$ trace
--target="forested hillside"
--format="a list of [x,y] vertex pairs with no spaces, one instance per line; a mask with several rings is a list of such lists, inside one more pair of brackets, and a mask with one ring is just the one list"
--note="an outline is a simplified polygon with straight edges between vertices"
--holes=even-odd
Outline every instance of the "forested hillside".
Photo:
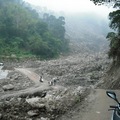
[[38,13],[27,4],[21,0],[0,0],[0,46],[1,44],[0,51],[0,55],[3,56],[9,56],[14,55],[19,57],[24,56],[38,56],[42,58],[52,58],[57,56],[62,52],[64,52],[68,50],[68,40],[65,39],[65,26],[64,28],[65,20],[63,16],[56,18],[56,17],[52,15],[44,14],[44,18],[40,18]]

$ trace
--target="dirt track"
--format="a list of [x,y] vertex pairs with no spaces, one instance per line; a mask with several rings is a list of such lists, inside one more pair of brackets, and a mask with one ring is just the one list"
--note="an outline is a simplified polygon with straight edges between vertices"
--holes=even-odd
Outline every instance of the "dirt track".
[[34,72],[31,71],[25,68],[16,68],[16,70],[24,74],[25,75],[36,84],[34,85],[37,86],[48,87],[48,81],[44,80],[44,82],[43,83],[38,80],[40,80],[40,76]]
[[[89,97],[85,99],[87,100],[83,102],[82,105],[81,105],[74,107],[75,108],[71,110],[71,111],[64,115],[60,118],[57,120],[110,120],[111,118],[112,111],[108,111],[109,107],[109,105],[116,105],[116,103],[106,95],[106,90],[98,89],[96,90],[88,96]],[[115,91],[117,95],[119,95],[119,91]],[[119,98],[118,99],[120,100],[120,97],[118,96]]]
[[31,71],[25,68],[15,68],[15,69],[25,75],[36,84],[32,86],[32,87],[24,89],[24,90],[15,91],[11,93],[7,93],[7,94],[1,96],[0,99],[4,99],[8,97],[17,96],[21,96],[19,95],[30,93],[31,92],[32,93],[36,91],[43,91],[49,89],[50,89],[50,88],[47,81],[44,81],[43,83],[39,81],[40,77],[39,75],[34,72]]

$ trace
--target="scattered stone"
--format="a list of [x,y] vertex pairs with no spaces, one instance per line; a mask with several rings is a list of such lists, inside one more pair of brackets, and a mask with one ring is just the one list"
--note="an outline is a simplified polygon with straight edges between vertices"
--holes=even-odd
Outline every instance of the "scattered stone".
[[39,111],[37,110],[31,110],[26,113],[31,117],[39,115]]
[[17,99],[19,103],[22,99],[23,98],[17,98]]
[[12,99],[11,97],[9,101],[11,102],[15,100],[14,97]]
[[41,98],[44,98],[47,94],[47,92],[43,92],[41,95]]
[[79,86],[75,89],[74,93],[77,93],[75,94],[79,95],[85,92],[86,88],[86,87]]
[[17,80],[19,76],[15,76],[14,79],[15,80]]
[[41,117],[40,120],[49,120],[51,119],[47,118]]
[[34,103],[38,102],[40,98],[39,97],[36,97],[32,98],[26,99],[26,102],[31,103],[31,104]]
[[15,54],[11,54],[11,56],[12,58],[16,58],[16,55]]
[[33,107],[33,108],[37,108],[42,109],[40,108],[45,108],[45,104],[44,103],[45,101],[40,98],[36,97],[34,98],[25,99],[27,100],[25,101]]
[[4,64],[5,63],[1,63],[0,61],[0,66],[3,66]]
[[2,87],[4,91],[13,90],[14,88],[15,87],[11,84],[7,84],[9,85],[5,85]]
[[0,102],[0,105],[4,104],[2,103],[4,102]]
[[2,70],[14,70],[14,67],[12,66],[3,66]]
[[13,78],[9,80],[11,81],[11,82],[15,80]]
[[[24,120],[34,120],[31,118],[27,118]],[[37,120],[37,119],[36,118],[36,120]]]
[[2,119],[2,114],[0,112],[0,119]]

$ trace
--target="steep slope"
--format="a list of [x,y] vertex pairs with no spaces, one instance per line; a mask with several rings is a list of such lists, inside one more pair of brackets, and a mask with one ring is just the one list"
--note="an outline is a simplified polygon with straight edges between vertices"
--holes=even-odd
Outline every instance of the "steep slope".
[[99,84],[98,86],[99,88],[108,89],[120,89],[120,73],[119,75],[120,71],[120,65],[118,64],[114,64],[114,62],[111,66],[110,64],[110,67],[104,77],[102,84]]

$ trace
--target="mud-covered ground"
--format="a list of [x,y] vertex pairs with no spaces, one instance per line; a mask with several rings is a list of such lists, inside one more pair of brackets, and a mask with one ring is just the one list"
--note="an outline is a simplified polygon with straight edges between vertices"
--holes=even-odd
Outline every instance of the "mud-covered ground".
[[[56,119],[56,120],[59,115],[63,114],[71,108],[73,108],[75,104],[79,104],[86,96],[90,88],[94,86],[98,83],[102,81],[104,75],[108,68],[110,62],[107,58],[107,55],[103,53],[98,53],[100,54],[76,54],[76,55],[60,57],[59,59],[45,61],[33,60],[9,62],[4,61],[3,60],[4,64],[3,70],[9,70],[9,74],[8,74],[7,78],[3,79],[0,80],[0,96],[1,94],[0,101],[0,119],[3,120],[52,120]],[[59,107],[55,107],[54,110],[50,111],[51,110],[46,110],[47,108],[46,107],[38,108],[31,106],[26,100],[31,96],[27,95],[23,96],[21,94],[19,95],[11,96],[11,94],[17,93],[21,90],[25,90],[31,88],[35,86],[35,82],[30,79],[29,77],[18,71],[17,72],[15,68],[22,68],[27,69],[36,73],[40,76],[42,75],[44,80],[48,82],[49,83],[53,78],[57,78],[57,81],[55,86],[53,86],[52,90],[47,90],[47,92],[50,96],[52,93],[52,97],[48,97],[53,100],[53,97],[56,96],[55,99],[59,97],[62,104],[60,102]],[[80,94],[80,98],[76,95],[76,88],[79,88],[82,87],[87,90],[84,90],[85,93]],[[57,103],[56,104],[56,106],[57,106],[59,102],[55,102],[51,104]],[[33,93],[31,98],[35,97]],[[71,104],[68,105],[69,101]],[[60,90],[59,87],[56,86],[60,86]],[[45,91],[43,88],[43,92]],[[59,108],[61,109],[56,109]]]

